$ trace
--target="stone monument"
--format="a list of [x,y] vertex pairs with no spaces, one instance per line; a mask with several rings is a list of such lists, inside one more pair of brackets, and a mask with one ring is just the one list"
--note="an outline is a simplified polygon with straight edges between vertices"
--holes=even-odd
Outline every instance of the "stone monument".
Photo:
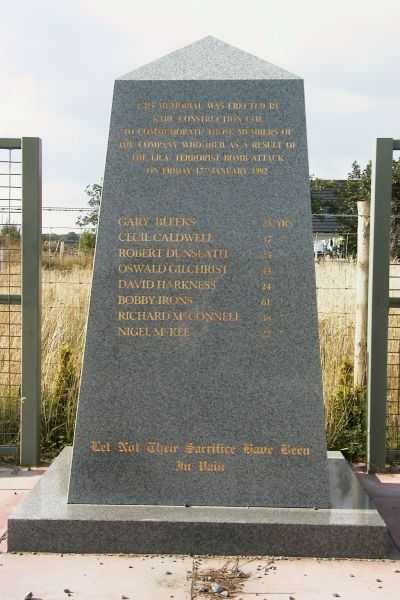
[[[260,553],[335,555],[384,555],[387,545],[386,527],[363,495],[340,454],[327,461],[324,426],[313,255],[303,80],[294,75],[210,37],[117,79],[115,86],[73,453],[66,448],[32,495],[10,520],[10,547],[17,550]],[[46,518],[42,502],[44,493],[59,496]],[[362,524],[347,507],[364,506]],[[23,540],[26,525],[35,532]]]
[[[328,503],[327,467],[319,354],[303,85],[301,79],[210,38],[116,80],[115,88],[73,455],[69,499],[71,503],[327,507]],[[219,57],[232,69],[229,80]],[[199,60],[206,70],[201,77]]]

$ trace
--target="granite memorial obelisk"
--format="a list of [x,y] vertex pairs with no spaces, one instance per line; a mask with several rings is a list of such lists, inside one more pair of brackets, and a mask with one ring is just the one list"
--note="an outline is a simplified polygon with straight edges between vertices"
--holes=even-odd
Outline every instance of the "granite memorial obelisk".
[[336,556],[384,556],[388,546],[387,529],[339,453],[326,457],[312,236],[303,79],[209,36],[118,79],[115,84],[74,444],[63,451],[45,476],[9,519],[9,549],[18,551],[261,554]]
[[327,466],[318,340],[303,85],[302,79],[213,39],[209,38],[118,79],[115,85],[111,122],[70,482],[69,499],[71,503],[324,507],[328,505]]

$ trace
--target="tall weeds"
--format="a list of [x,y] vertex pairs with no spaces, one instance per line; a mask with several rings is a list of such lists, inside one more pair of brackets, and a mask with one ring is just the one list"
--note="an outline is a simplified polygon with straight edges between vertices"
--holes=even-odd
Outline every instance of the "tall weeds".
[[43,276],[42,352],[42,437],[44,451],[52,453],[67,443],[72,443],[77,399],[79,386],[89,288],[91,273],[90,269],[81,269],[78,265],[70,270],[58,270],[44,271]]

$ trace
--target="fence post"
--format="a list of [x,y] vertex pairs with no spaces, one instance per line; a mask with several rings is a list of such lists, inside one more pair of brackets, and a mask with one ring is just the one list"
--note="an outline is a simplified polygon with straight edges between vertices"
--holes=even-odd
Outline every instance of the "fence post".
[[22,297],[22,350],[21,423],[20,460],[22,465],[34,466],[38,464],[40,460],[41,394],[41,213],[42,205],[41,156],[41,140],[37,138],[22,138]]
[[356,284],[356,302],[355,325],[354,354],[354,387],[356,388],[364,386],[366,381],[367,330],[368,284],[369,252],[369,223],[370,209],[368,201],[359,201],[357,204],[358,215],[357,238],[357,261]]
[[392,187],[393,138],[378,138],[376,144],[376,151],[372,173],[371,206],[369,287],[368,302],[368,339],[367,343],[368,361],[368,384],[367,388],[368,404],[368,441],[367,462],[368,472],[382,471],[385,467],[386,459],[386,405],[387,383],[387,349],[389,294],[389,251]]

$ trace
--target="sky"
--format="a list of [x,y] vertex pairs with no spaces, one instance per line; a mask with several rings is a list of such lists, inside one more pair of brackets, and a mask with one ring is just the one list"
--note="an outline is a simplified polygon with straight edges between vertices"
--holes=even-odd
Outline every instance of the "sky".
[[[400,16],[400,0],[323,0],[288,0],[281,2],[269,0],[153,0],[149,2],[133,0],[16,0],[2,4],[0,26],[0,137],[39,136],[43,141],[43,206],[83,207],[87,205],[86,185],[100,181],[103,176],[114,78],[208,35],[212,35],[303,77],[305,81],[310,173],[320,178],[345,178],[354,159],[363,164],[372,157],[375,137],[400,137],[400,47],[398,31]],[[75,223],[77,213],[45,213],[44,225],[71,228]]]

